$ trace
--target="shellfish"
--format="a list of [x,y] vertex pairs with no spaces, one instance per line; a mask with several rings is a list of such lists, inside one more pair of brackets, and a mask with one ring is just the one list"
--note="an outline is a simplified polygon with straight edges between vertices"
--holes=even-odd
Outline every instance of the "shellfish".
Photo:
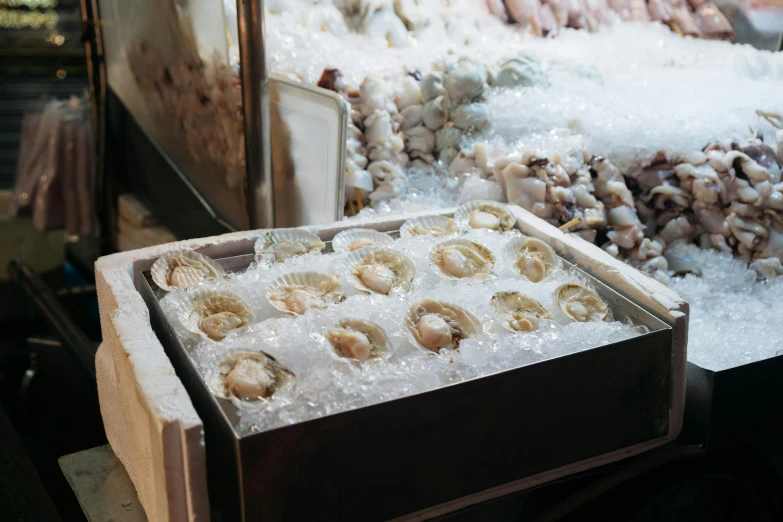
[[609,310],[608,306],[595,290],[589,288],[575,283],[568,283],[558,287],[554,293],[554,299],[561,311],[571,319],[578,322],[599,321],[603,320],[608,316]]
[[458,230],[456,223],[453,219],[443,216],[422,216],[424,217],[412,218],[405,222],[400,229],[400,237],[405,238],[422,235],[429,235],[437,237],[456,234]]
[[491,299],[491,304],[495,312],[501,320],[501,325],[507,330],[513,333],[535,331],[538,327],[541,319],[552,319],[551,314],[537,301],[516,291],[502,291],[494,294]]
[[516,221],[515,217],[511,213],[505,205],[496,202],[488,201],[474,201],[460,206],[455,213],[455,219],[459,226],[463,228],[488,229],[504,232],[512,229]]
[[460,239],[454,239],[437,244],[430,252],[430,259],[437,273],[443,277],[455,279],[470,278],[481,280],[488,278],[492,271],[495,261],[491,251],[482,245],[471,241]]
[[207,290],[209,291],[196,291],[187,301],[180,316],[182,324],[190,331],[206,337],[214,341],[221,341],[233,330],[242,328],[253,322],[253,314],[249,307],[237,296],[229,292]]
[[190,288],[207,281],[216,280],[225,273],[222,267],[209,257],[192,251],[181,251],[166,254],[157,259],[151,269],[151,276],[156,285],[167,292],[177,288]]
[[300,315],[313,308],[320,309],[326,308],[330,304],[342,302],[346,297],[339,285],[339,275],[330,275],[314,272],[297,272],[284,275],[273,282],[267,294],[267,299],[278,310],[289,315]]
[[422,349],[437,353],[442,348],[453,350],[458,349],[461,341],[466,338],[483,332],[482,326],[477,317],[470,312],[457,305],[429,299],[425,299],[412,305],[405,317],[404,322],[414,344]]
[[372,322],[356,319],[342,319],[337,325],[326,330],[324,336],[334,349],[339,357],[354,359],[360,362],[364,362],[372,358],[382,357],[388,354],[390,343],[385,331],[379,326]]
[[231,353],[218,363],[210,376],[208,383],[211,392],[219,398],[227,399],[249,405],[256,403],[265,404],[274,394],[291,388],[295,383],[295,375],[271,356],[262,352],[237,351]]
[[518,273],[534,283],[538,283],[551,274],[558,267],[559,258],[548,244],[538,239],[524,236],[515,238],[508,242],[505,248],[506,254],[510,259],[513,269]]
[[365,293],[376,293],[387,295],[394,288],[401,288],[404,292],[408,290],[415,274],[415,267],[412,261],[405,256],[394,250],[383,248],[357,250],[346,259],[346,276],[351,285]]
[[370,229],[350,229],[339,233],[332,239],[332,247],[335,252],[352,252],[362,248],[386,245],[393,243],[393,238],[387,234]]
[[320,252],[325,246],[318,236],[306,230],[298,229],[279,229],[267,232],[258,238],[255,244],[256,261],[272,258],[280,263],[284,260],[311,252]]

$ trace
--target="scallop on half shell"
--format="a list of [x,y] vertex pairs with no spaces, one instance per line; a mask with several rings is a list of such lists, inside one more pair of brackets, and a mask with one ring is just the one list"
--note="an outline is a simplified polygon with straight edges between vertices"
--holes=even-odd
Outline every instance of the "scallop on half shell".
[[389,354],[390,343],[387,335],[383,328],[372,322],[356,319],[342,319],[335,326],[327,329],[324,335],[338,357],[351,359],[363,362],[375,358],[382,358]]
[[312,272],[295,272],[281,276],[272,283],[267,293],[267,299],[275,308],[288,315],[300,315],[311,309],[323,309],[329,305],[344,301],[346,297],[339,285],[339,276]]
[[193,251],[181,251],[165,254],[156,260],[151,269],[151,277],[158,287],[167,292],[171,291],[177,288],[190,288],[207,282],[216,280],[225,274],[222,267],[211,258]]
[[579,322],[602,321],[608,316],[609,310],[607,303],[603,300],[595,290],[579,284],[571,283],[560,285],[554,292],[554,299],[561,311],[567,316],[573,320]]
[[424,350],[437,353],[442,349],[457,350],[462,340],[483,332],[483,328],[479,320],[474,314],[455,304],[430,299],[426,299],[413,304],[404,318],[404,322],[410,337],[414,345]]
[[509,260],[514,271],[534,283],[540,282],[558,269],[559,265],[559,258],[548,244],[541,240],[523,236],[514,238],[508,242],[504,248],[504,253]]
[[407,220],[400,229],[400,236],[403,238],[425,235],[430,235],[436,237],[441,237],[455,234],[459,231],[456,222],[451,218],[443,216],[421,216],[423,217],[414,218]]
[[453,239],[436,244],[430,252],[430,260],[436,272],[442,277],[452,279],[461,279],[468,278],[482,281],[488,278],[492,271],[495,260],[490,250],[482,245],[468,240],[460,239]]
[[352,286],[365,293],[375,293],[387,295],[394,289],[398,288],[404,291],[409,290],[415,274],[415,266],[411,260],[397,251],[384,248],[368,248],[355,251],[347,257],[345,273],[347,279]]
[[224,291],[208,290],[196,290],[192,295],[188,295],[185,303],[180,309],[179,318],[185,328],[194,333],[205,337],[213,341],[222,341],[231,331],[243,328],[252,322],[254,317],[253,313],[250,309],[239,297],[232,293]]
[[273,395],[291,389],[295,384],[295,375],[271,356],[263,352],[236,351],[230,353],[216,365],[208,380],[208,386],[213,394],[220,398],[227,399],[241,406],[257,407],[262,406],[269,402]]
[[457,223],[461,228],[486,229],[494,230],[502,233],[511,230],[516,223],[516,219],[504,204],[492,201],[473,201],[460,206],[455,213],[455,219]]
[[343,231],[337,234],[332,241],[332,247],[335,252],[352,252],[362,248],[373,247],[380,247],[392,244],[394,240],[387,234],[370,229],[362,229],[358,228]]
[[303,229],[291,228],[293,229],[279,229],[266,232],[259,237],[256,242],[254,248],[256,255],[256,261],[268,260],[282,262],[288,259],[311,252],[320,252],[325,246],[318,236],[313,233]]
[[491,304],[494,311],[501,320],[501,326],[512,333],[525,332],[537,330],[541,319],[552,319],[551,315],[539,302],[532,298],[515,291],[502,291],[494,294],[491,299]]

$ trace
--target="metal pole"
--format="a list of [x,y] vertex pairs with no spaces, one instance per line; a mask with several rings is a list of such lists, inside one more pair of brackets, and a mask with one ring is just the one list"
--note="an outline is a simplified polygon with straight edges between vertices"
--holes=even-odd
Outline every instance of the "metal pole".
[[263,0],[237,0],[238,32],[240,51],[240,76],[242,89],[246,159],[246,188],[247,206],[250,228],[274,228],[274,194],[271,164],[271,141],[269,113],[269,84],[267,66],[265,58],[265,34]]

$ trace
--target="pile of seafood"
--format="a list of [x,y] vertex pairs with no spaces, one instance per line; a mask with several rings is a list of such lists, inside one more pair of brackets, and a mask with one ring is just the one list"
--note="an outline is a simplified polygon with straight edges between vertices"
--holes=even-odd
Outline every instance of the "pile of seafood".
[[[595,150],[529,147],[530,132],[524,130],[503,139],[518,141],[510,154],[493,151],[492,141],[505,114],[493,113],[494,100],[548,92],[565,80],[594,88],[603,84],[602,69],[558,61],[561,56],[577,53],[584,40],[615,32],[619,26],[577,37],[574,28],[596,29],[614,19],[660,21],[682,34],[727,37],[727,31],[710,29],[708,20],[721,25],[721,16],[710,2],[672,0],[592,2],[516,1],[465,2],[360,0],[310,3],[298,1],[266,2],[271,71],[341,93],[350,109],[346,149],[345,196],[347,217],[387,207],[405,211],[407,199],[421,192],[416,182],[425,179],[440,190],[440,206],[480,199],[514,202],[556,225],[593,242],[665,282],[672,273],[687,271],[683,259],[667,251],[675,244],[692,242],[745,257],[764,276],[780,273],[780,166],[783,159],[783,133],[769,130],[783,123],[774,112],[762,111],[767,141],[758,132],[742,139],[703,131],[700,147],[685,151],[663,148],[652,156],[630,151],[620,157],[606,150],[606,137]],[[155,116],[180,127],[195,159],[206,156],[223,170],[229,187],[241,183],[244,148],[241,102],[235,52],[230,67],[217,58],[202,60],[194,50],[183,55],[183,64],[163,64],[153,49],[145,41],[127,50],[134,74]],[[721,42],[685,40],[666,33],[655,46],[665,48],[678,39],[677,56],[670,63],[651,57],[646,65],[663,78],[673,69],[704,66],[703,60],[737,63],[748,78],[783,76],[783,63],[770,53],[742,50]],[[609,35],[603,45],[614,53],[605,57],[633,70],[638,66]],[[566,131],[587,142],[592,137],[581,121],[568,120]],[[551,32],[543,21],[554,14],[558,38],[541,40],[530,37]],[[652,43],[659,36],[651,24],[637,26]],[[739,103],[725,110],[732,119],[742,112]],[[759,105],[776,109],[780,105],[759,99]],[[564,65],[573,75],[555,74]],[[703,61],[689,59],[688,48]],[[627,137],[619,133],[611,139],[623,142]],[[391,65],[377,66],[386,57]],[[758,118],[746,123],[756,127]]]
[[487,0],[488,7],[493,14],[505,21],[528,27],[531,32],[539,36],[547,36],[565,28],[584,29],[596,32],[601,25],[609,25],[618,20],[627,21],[660,22],[679,34],[700,38],[715,39],[728,39],[734,37],[734,31],[730,23],[713,2],[705,0],[627,0],[597,0],[592,2],[585,0]]
[[317,236],[303,229],[280,229],[267,232],[256,241],[255,263],[242,273],[226,275],[216,262],[196,252],[176,252],[159,257],[150,271],[155,285],[166,294],[160,304],[211,391],[239,408],[243,429],[266,429],[433,388],[450,383],[637,336],[647,329],[613,319],[609,304],[580,272],[562,262],[546,242],[521,235],[514,227],[515,218],[502,203],[483,201],[462,205],[452,218],[437,216],[413,218],[400,227],[400,239],[369,229],[348,229],[336,235],[331,242],[333,253],[324,253],[325,243]]

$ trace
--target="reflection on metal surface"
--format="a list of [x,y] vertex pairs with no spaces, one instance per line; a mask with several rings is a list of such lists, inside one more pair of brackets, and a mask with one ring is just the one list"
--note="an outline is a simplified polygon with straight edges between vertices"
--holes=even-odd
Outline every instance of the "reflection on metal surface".
[[288,227],[327,223],[342,218],[345,145],[345,130],[347,123],[347,111],[344,100],[337,94],[327,90],[273,76],[270,79],[270,102],[272,130],[272,158],[276,207],[275,212],[275,226]]
[[238,26],[238,34],[240,53],[240,74],[242,89],[245,137],[246,177],[246,191],[249,222],[251,228],[271,228],[275,227],[274,191],[271,164],[269,97],[269,84],[264,45],[264,13],[262,0],[237,0]]

